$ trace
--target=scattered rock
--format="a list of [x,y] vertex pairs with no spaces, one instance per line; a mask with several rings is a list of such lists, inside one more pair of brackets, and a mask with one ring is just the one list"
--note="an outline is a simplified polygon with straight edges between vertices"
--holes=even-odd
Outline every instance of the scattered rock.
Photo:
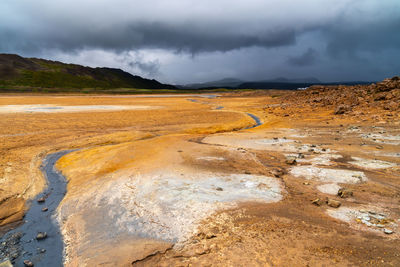
[[42,254],[46,252],[46,249],[41,248],[37,248],[37,252]]
[[320,206],[324,203],[323,202],[321,199],[318,198],[313,200],[312,201],[311,203],[315,205]]
[[345,198],[352,197],[353,195],[353,191],[351,189],[345,188],[340,188],[338,191],[337,195],[341,197],[341,198]]
[[47,238],[47,233],[45,232],[39,232],[36,237],[37,240],[42,240],[46,238]]
[[36,201],[39,203],[44,203],[45,202],[45,198],[43,197],[40,198]]
[[49,208],[45,207],[43,209],[42,207],[42,212],[45,212],[49,210],[47,209]]
[[[22,251],[20,245],[21,239],[23,235],[21,232],[17,232],[3,237],[3,240],[0,245],[0,261],[3,261],[9,259],[11,263],[12,262],[20,256]],[[3,265],[1,264],[5,264],[8,262],[6,261],[0,264],[0,265],[2,267],[3,267]],[[4,265],[5,266],[13,266],[11,265]]]
[[335,109],[334,114],[337,115],[344,114],[350,111],[351,109],[351,107],[347,105],[340,105]]
[[341,206],[341,202],[336,200],[330,199],[328,198],[326,202],[328,206],[335,208],[339,208]]
[[23,262],[26,267],[32,267],[35,265],[29,260],[24,260]]
[[272,170],[271,173],[272,175],[278,178],[285,174],[284,170],[283,170],[279,168],[276,168]]
[[219,191],[223,191],[223,188],[219,187],[217,187],[216,190]]
[[291,157],[287,157],[285,162],[287,163],[285,164],[291,165],[295,165],[297,163],[296,158],[297,157],[289,156]]

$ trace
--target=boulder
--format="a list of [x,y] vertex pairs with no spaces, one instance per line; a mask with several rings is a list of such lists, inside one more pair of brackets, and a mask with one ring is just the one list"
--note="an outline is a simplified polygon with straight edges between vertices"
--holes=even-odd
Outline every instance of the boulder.
[[341,202],[336,200],[330,199],[328,198],[326,202],[328,206],[335,208],[339,208],[341,206]]

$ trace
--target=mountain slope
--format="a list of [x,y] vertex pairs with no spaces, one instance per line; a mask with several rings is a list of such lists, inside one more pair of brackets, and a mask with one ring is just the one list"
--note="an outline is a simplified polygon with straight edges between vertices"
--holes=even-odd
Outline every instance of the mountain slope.
[[24,58],[20,56],[12,54],[0,54],[0,86],[5,87],[22,87],[49,88],[97,88],[101,89],[118,88],[162,89],[175,89],[175,86],[163,84],[155,80],[146,79],[139,76],[135,76],[120,69],[108,68],[94,68],[73,64],[67,64],[60,62],[34,58]]

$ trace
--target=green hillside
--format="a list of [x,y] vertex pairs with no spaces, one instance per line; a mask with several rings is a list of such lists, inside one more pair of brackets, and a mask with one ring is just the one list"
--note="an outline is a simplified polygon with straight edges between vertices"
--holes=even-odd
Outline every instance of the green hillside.
[[73,64],[67,64],[60,62],[34,58],[25,58],[12,54],[0,54],[0,90],[5,91],[78,91],[86,90],[89,91],[108,91],[118,89],[117,91],[128,91],[133,88],[138,89],[177,89],[171,85],[162,84],[155,80],[145,79],[139,76],[135,76],[120,69],[108,68],[94,68]]

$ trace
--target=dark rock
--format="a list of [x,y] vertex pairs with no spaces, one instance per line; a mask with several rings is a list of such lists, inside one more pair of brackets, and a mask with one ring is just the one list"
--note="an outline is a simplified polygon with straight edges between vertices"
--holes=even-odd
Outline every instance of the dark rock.
[[312,200],[311,203],[317,206],[321,206],[323,203],[324,202],[320,199],[319,198]]
[[287,157],[285,163],[289,165],[295,165],[297,162],[295,157]]
[[278,178],[282,176],[282,174],[283,176],[285,172],[281,169],[280,168],[276,168],[272,170],[271,173],[272,175]]
[[42,254],[46,252],[46,249],[41,248],[37,248],[37,253],[41,253]]
[[216,190],[219,191],[223,191],[223,188],[219,187],[217,187]]

